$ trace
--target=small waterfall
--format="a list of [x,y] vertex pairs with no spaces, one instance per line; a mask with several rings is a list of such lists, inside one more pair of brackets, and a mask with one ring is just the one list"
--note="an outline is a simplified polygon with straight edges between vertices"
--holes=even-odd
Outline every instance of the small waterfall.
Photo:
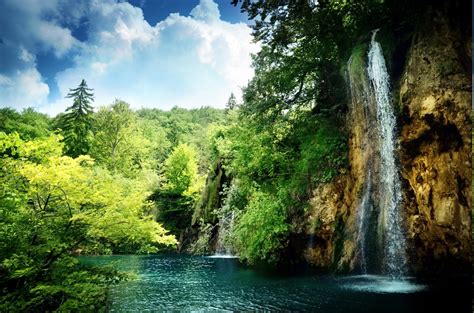
[[217,241],[215,255],[220,256],[232,256],[233,252],[231,247],[228,241],[229,237],[234,225],[235,213],[236,212],[232,211],[219,221],[219,227],[217,237]]
[[[357,120],[364,121],[364,125],[356,125],[359,135],[355,139],[361,151],[361,156],[365,161],[365,181],[357,213],[357,256],[361,271],[365,274],[370,271],[379,270],[392,277],[401,277],[406,275],[406,244],[404,232],[402,210],[402,196],[401,187],[395,155],[395,139],[396,121],[393,109],[390,88],[390,80],[383,55],[381,46],[376,40],[377,30],[373,32],[367,56],[367,67],[354,69],[352,56],[348,63],[349,81],[352,98],[352,113]],[[375,232],[378,240],[374,239]]]

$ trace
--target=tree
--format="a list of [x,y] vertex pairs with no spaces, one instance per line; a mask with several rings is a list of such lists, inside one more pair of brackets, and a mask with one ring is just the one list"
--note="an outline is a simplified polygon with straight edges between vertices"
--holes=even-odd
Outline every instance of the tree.
[[130,177],[140,169],[148,166],[151,161],[151,143],[145,138],[138,122],[135,114],[130,108],[129,104],[121,100],[117,100],[109,106],[103,107],[95,114],[93,122],[93,129],[94,137],[92,141],[90,153],[92,157],[112,171],[121,173]]
[[204,177],[198,174],[198,167],[195,149],[186,144],[178,144],[165,161],[163,167],[163,183],[160,189],[153,194],[152,199],[157,203],[157,220],[165,226],[173,234],[178,235],[191,224],[192,211],[195,203],[204,184]]
[[200,179],[198,172],[198,165],[196,159],[196,151],[190,146],[186,144],[179,144],[172,152],[165,161],[163,170],[165,179],[164,189],[176,194],[183,195],[191,195],[200,191],[200,187],[202,187],[202,178]]
[[96,166],[90,156],[80,156],[76,158],[61,156],[62,144],[58,135],[25,142],[15,133],[8,135],[0,131],[0,194],[0,299],[0,311],[97,311],[104,307],[109,285],[124,277],[116,272],[93,268],[81,264],[73,254],[80,253],[141,253],[154,252],[165,246],[174,246],[177,242],[162,226],[154,221],[150,215],[151,204],[147,199],[149,195],[143,181],[127,179]]
[[286,222],[286,212],[285,208],[279,199],[273,195],[258,191],[254,191],[250,197],[250,201],[245,211],[240,218],[233,235],[240,257],[250,263],[264,262],[271,263],[275,263],[279,261],[281,251],[286,247],[286,243],[289,230],[289,226]]
[[8,134],[9,133],[17,132],[22,139],[31,139],[50,136],[49,127],[50,129],[50,118],[45,114],[40,113],[31,108],[24,109],[20,114],[13,109],[9,108],[0,109],[0,131],[3,131]]
[[93,89],[88,88],[86,81],[83,79],[78,87],[74,89],[71,89],[66,98],[73,98],[73,105],[67,108],[65,113],[62,117],[61,125],[64,136],[65,150],[66,154],[72,157],[76,157],[80,155],[84,155],[88,153],[90,148],[90,133],[92,121],[92,115],[93,111],[91,103],[94,99],[92,91]]
[[227,102],[225,112],[231,111],[237,108],[238,104],[237,105],[237,101],[233,93],[232,92]]

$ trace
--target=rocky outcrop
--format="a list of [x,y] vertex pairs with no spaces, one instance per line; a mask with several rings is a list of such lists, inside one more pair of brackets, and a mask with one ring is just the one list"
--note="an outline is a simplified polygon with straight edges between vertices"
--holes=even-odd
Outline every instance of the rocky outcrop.
[[460,265],[467,269],[469,265],[471,232],[471,81],[470,73],[471,38],[463,35],[463,31],[440,12],[427,12],[429,16],[416,32],[400,84],[400,105],[402,112],[402,124],[400,138],[400,148],[401,174],[404,180],[404,200],[407,216],[407,235],[412,247],[412,263],[416,272],[438,270],[443,272],[460,271]]
[[[405,62],[403,73],[399,81],[394,81],[394,104],[398,112],[398,155],[403,193],[403,214],[409,249],[408,253],[411,272],[417,274],[437,274],[448,275],[469,270],[471,239],[471,35],[458,20],[450,20],[445,16],[457,16],[442,10],[428,11],[415,30]],[[357,270],[358,260],[357,216],[368,175],[367,162],[378,162],[377,156],[371,155],[370,141],[377,139],[369,133],[374,126],[367,123],[373,113],[368,106],[356,102],[349,105],[348,119],[349,131],[349,169],[332,182],[316,189],[306,216],[305,239],[308,243],[302,254],[306,261],[318,267],[343,271]],[[364,54],[356,51],[353,57],[358,57],[352,74],[357,80],[351,93],[359,93],[355,98],[363,100],[367,82],[364,76]]]
[[[353,184],[348,184],[350,177],[349,175],[341,175],[332,181],[332,183],[319,186],[314,192],[314,197],[310,199],[310,209],[306,217],[307,224],[306,231],[304,238],[307,243],[303,250],[303,258],[310,264],[315,267],[322,269],[327,269],[334,268],[335,263],[346,255],[351,255],[343,249],[347,250],[352,240],[348,240],[344,230],[345,225],[349,224],[347,220],[349,210],[345,202],[344,194],[352,194],[345,188]],[[341,263],[347,262],[351,260],[346,260]]]

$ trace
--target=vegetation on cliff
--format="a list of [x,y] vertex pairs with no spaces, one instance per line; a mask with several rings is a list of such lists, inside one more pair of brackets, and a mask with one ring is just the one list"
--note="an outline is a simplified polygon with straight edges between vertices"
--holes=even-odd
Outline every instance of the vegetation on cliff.
[[[261,42],[261,51],[254,56],[255,75],[244,89],[241,104],[232,93],[225,110],[206,107],[190,110],[174,108],[169,111],[154,109],[133,110],[128,103],[118,100],[92,111],[93,92],[84,81],[69,94],[74,104],[65,112],[52,118],[31,109],[20,112],[0,108],[0,299],[0,311],[104,310],[107,287],[129,277],[113,269],[93,267],[78,261],[77,255],[124,253],[153,253],[177,248],[200,254],[211,254],[223,242],[247,264],[278,264],[302,258],[301,245],[308,245],[314,266],[350,269],[354,267],[355,237],[349,226],[355,223],[355,211],[363,189],[362,161],[350,156],[357,144],[357,131],[351,129],[346,64],[351,57],[351,77],[363,77],[365,73],[367,43],[371,31],[378,28],[389,70],[397,81],[393,82],[394,101],[399,107],[397,119],[404,123],[401,128],[402,170],[410,240],[424,247],[417,252],[427,260],[452,256],[465,261],[467,237],[460,241],[456,234],[469,232],[467,210],[471,203],[465,194],[471,183],[466,176],[466,135],[471,122],[465,107],[466,89],[451,97],[445,77],[451,77],[451,82],[465,82],[464,51],[446,62],[420,57],[407,72],[406,56],[417,35],[428,31],[417,22],[432,10],[440,10],[448,6],[438,1],[428,4],[411,1],[263,1],[233,0],[253,20],[254,39]],[[443,94],[435,100],[410,90],[431,91],[434,80]],[[455,0],[450,12],[461,12],[463,7]],[[436,170],[426,171],[425,156],[432,156],[428,163]],[[430,181],[442,174],[442,182],[435,186]],[[448,163],[457,168],[449,171],[443,166]],[[453,41],[447,56],[455,54]],[[400,77],[406,77],[405,83],[397,83]]]

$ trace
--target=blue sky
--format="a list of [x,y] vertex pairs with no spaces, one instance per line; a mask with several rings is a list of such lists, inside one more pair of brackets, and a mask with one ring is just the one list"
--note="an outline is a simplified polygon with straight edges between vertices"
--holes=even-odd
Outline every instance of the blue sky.
[[72,100],[64,99],[69,89],[77,86],[83,77],[94,90],[96,107],[110,104],[117,98],[129,102],[133,108],[152,107],[167,109],[176,106],[191,108],[208,105],[223,108],[231,92],[240,95],[240,90],[253,75],[250,55],[260,50],[258,44],[253,43],[248,19],[227,0],[131,0],[127,2],[114,0],[1,0],[0,5],[0,107],[12,107],[20,110],[27,107],[34,107],[40,111],[53,115],[65,110]]

